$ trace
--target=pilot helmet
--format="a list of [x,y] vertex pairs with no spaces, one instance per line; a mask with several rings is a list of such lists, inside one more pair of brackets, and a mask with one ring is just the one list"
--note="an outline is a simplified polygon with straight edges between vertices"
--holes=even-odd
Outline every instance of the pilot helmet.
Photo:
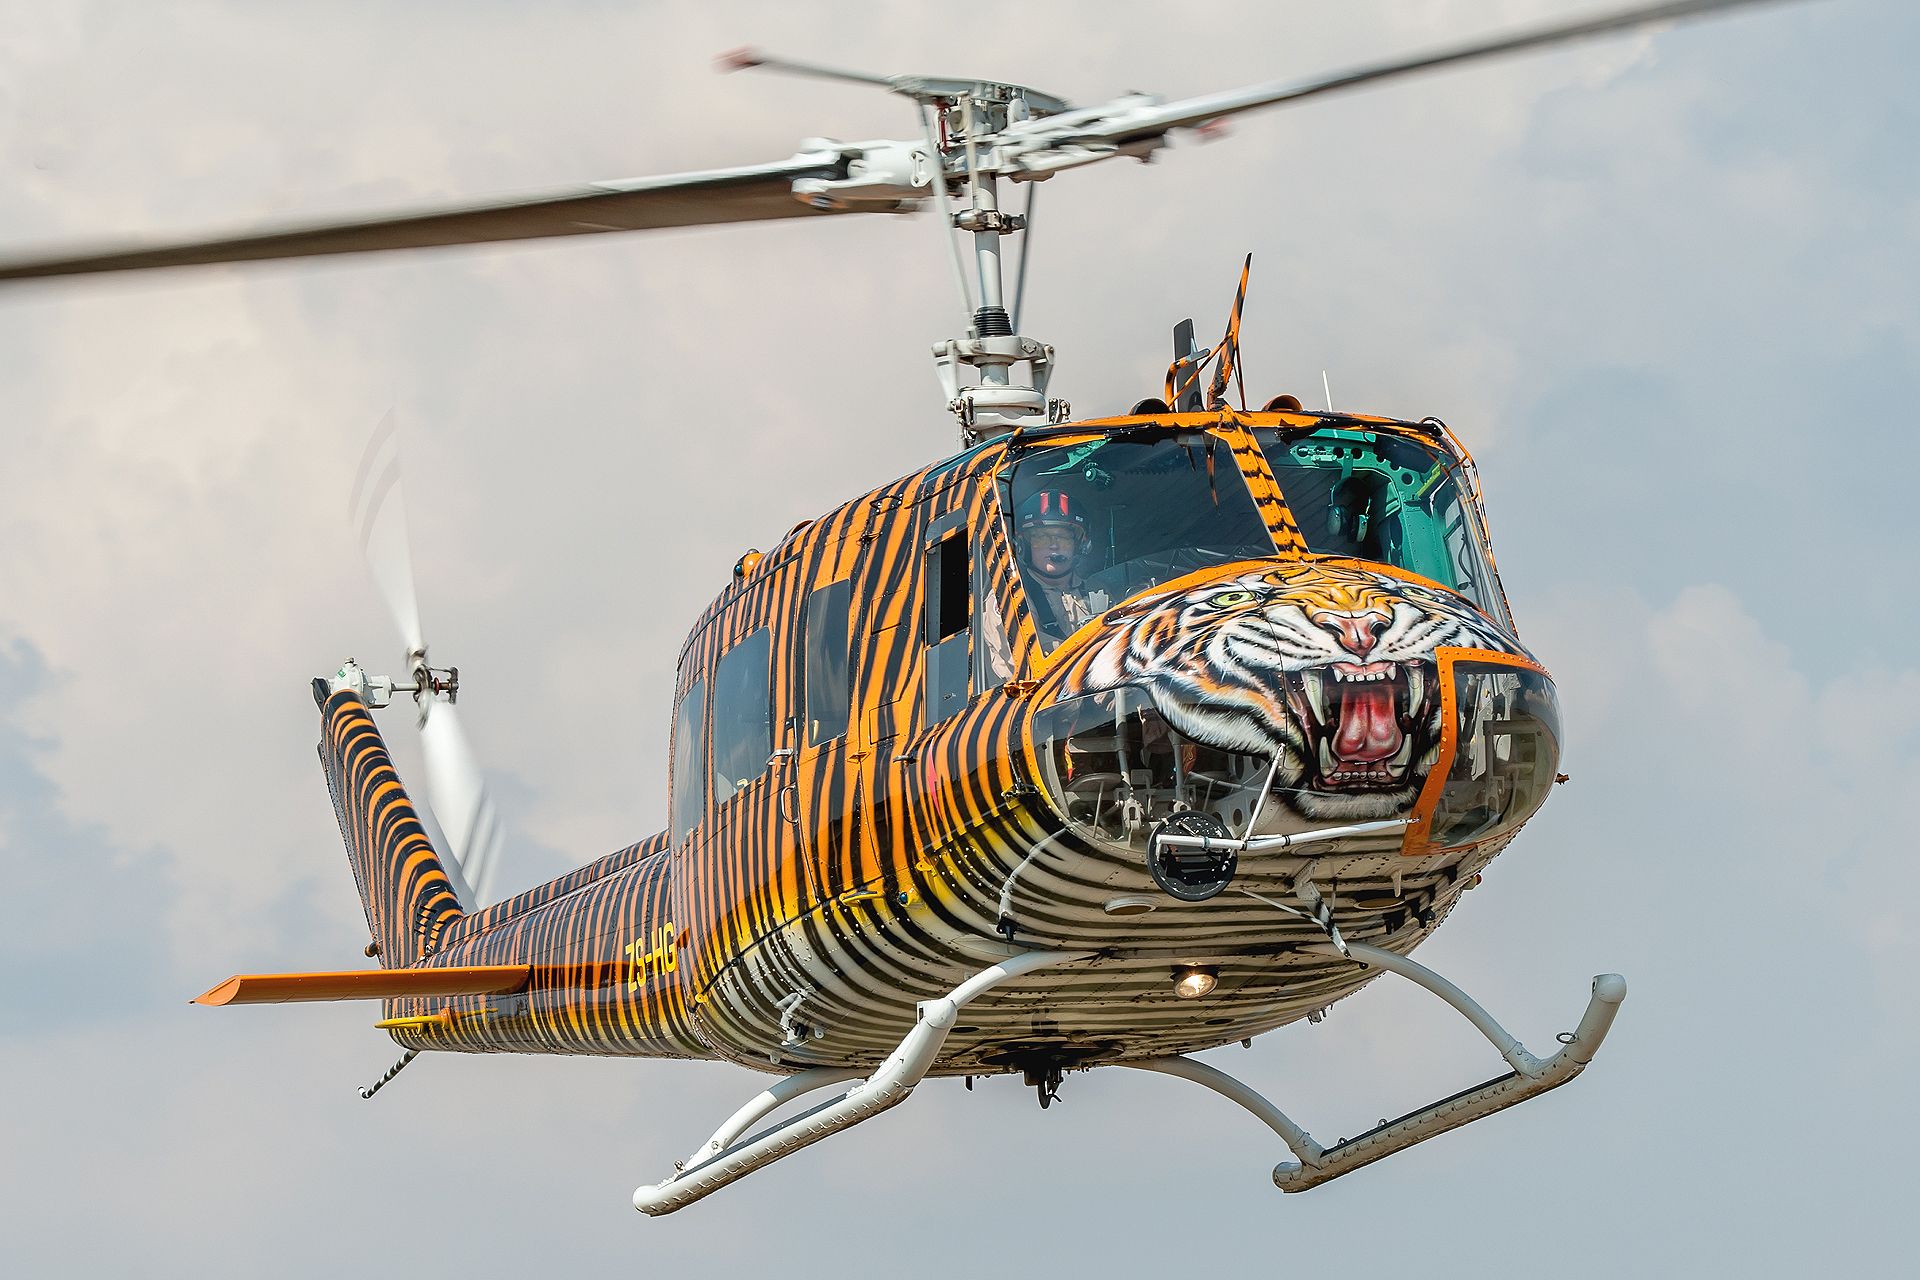
[[1036,529],[1051,527],[1069,528],[1075,531],[1077,548],[1084,549],[1091,540],[1088,523],[1078,504],[1073,502],[1065,491],[1042,489],[1028,496],[1018,507],[1016,522],[1018,531],[1023,534]]

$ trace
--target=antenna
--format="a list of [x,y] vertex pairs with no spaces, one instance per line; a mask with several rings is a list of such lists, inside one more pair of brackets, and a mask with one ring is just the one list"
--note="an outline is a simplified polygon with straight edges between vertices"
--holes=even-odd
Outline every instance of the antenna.
[[1174,360],[1168,371],[1165,399],[1174,412],[1199,412],[1203,406],[1198,375],[1213,355],[1213,350],[1197,346],[1194,321],[1189,317],[1177,323],[1173,331]]
[[1323,388],[1327,413],[1334,413],[1334,405],[1327,372],[1324,368],[1322,372]]
[[[1239,334],[1252,257],[1250,252],[1245,260],[1223,338],[1216,347],[1204,348],[1197,345],[1194,321],[1190,318],[1177,322],[1173,332],[1173,360],[1167,371],[1162,403],[1174,412],[1189,413],[1228,408],[1227,393],[1230,383],[1239,372]],[[1200,376],[1209,364],[1215,364],[1215,372],[1209,388],[1202,394]],[[1245,406],[1244,386],[1242,382],[1241,395],[1243,410]]]

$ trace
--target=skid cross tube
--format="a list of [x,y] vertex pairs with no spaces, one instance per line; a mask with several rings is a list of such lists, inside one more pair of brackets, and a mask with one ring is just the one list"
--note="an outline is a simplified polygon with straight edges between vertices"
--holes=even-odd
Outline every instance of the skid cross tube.
[[640,1186],[632,1198],[636,1209],[655,1216],[675,1211],[793,1152],[869,1118],[905,1100],[931,1068],[963,1005],[1003,982],[1041,968],[1092,957],[1087,952],[1035,951],[1018,954],[978,972],[946,995],[918,1004],[918,1019],[889,1057],[866,1079],[856,1081],[843,1095],[749,1139],[739,1140],[744,1130],[789,1100],[854,1076],[853,1072],[831,1068],[813,1069],[774,1083],[734,1113],[701,1150],[682,1163],[675,1175],[658,1184]]
[[[1432,1104],[1327,1148],[1251,1086],[1209,1065],[1176,1055],[1116,1064],[1178,1077],[1214,1090],[1251,1112],[1282,1138],[1296,1159],[1274,1167],[1273,1182],[1285,1193],[1307,1190],[1424,1141],[1551,1090],[1577,1077],[1598,1051],[1626,994],[1626,980],[1616,973],[1595,977],[1590,1000],[1575,1032],[1562,1037],[1563,1047],[1549,1058],[1537,1058],[1460,989],[1423,966],[1396,954],[1363,944],[1348,943],[1348,955],[1353,961],[1403,975],[1444,999],[1478,1028],[1514,1069],[1510,1073]],[[1338,956],[1341,951],[1327,944],[1305,949]]]

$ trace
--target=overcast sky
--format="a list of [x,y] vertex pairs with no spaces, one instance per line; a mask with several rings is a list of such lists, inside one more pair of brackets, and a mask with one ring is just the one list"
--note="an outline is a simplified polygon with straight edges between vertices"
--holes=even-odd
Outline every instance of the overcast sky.
[[[1538,1051],[1577,1018],[1592,974],[1619,969],[1632,988],[1612,1040],[1579,1084],[1300,1197],[1271,1187],[1279,1142],[1227,1102],[1180,1082],[1113,1071],[1074,1076],[1044,1116],[1017,1082],[932,1083],[903,1108],[668,1219],[642,1219],[627,1197],[704,1137],[761,1079],[722,1065],[427,1057],[372,1103],[356,1097],[396,1055],[364,1005],[204,1010],[185,1001],[231,972],[358,966],[365,930],[312,749],[318,723],[304,683],[352,654],[378,669],[398,656],[346,520],[354,463],[383,412],[400,419],[428,637],[463,673],[462,709],[514,827],[502,887],[526,886],[660,828],[673,655],[740,551],[954,448],[926,351],[962,323],[932,218],[835,220],[16,289],[0,295],[0,924],[0,1269],[12,1275],[440,1274],[623,1267],[674,1275],[1266,1274],[1304,1266],[1452,1276],[1518,1264],[1566,1275],[1900,1269],[1908,1247],[1920,1029],[1908,895],[1920,742],[1912,487],[1920,469],[1920,172],[1920,9],[1892,0],[1823,0],[1384,88],[1235,123],[1222,142],[1062,176],[1041,193],[1026,331],[1059,345],[1058,389],[1083,415],[1117,411],[1160,385],[1173,321],[1222,322],[1242,254],[1256,255],[1243,338],[1249,394],[1318,397],[1324,369],[1339,407],[1449,420],[1480,457],[1499,560],[1524,638],[1559,678],[1572,777],[1419,957],[1464,984]],[[1006,76],[1084,102],[1136,87],[1178,95],[1333,68],[1591,7],[1532,0],[912,5],[0,3],[0,251],[443,201],[787,156],[803,136],[912,136],[912,109],[874,90],[710,71],[710,55],[742,44],[875,70]],[[1328,1017],[1216,1055],[1329,1140],[1498,1073],[1496,1056],[1434,1000],[1384,979]],[[386,723],[408,762],[407,716]]]

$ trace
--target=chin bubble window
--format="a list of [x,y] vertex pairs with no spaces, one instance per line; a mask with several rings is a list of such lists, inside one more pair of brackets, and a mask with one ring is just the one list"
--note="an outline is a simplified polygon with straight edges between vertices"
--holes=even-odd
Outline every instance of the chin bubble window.
[[1506,657],[1443,657],[1441,679],[1444,692],[1443,736],[1438,759],[1417,808],[1418,823],[1407,833],[1409,853],[1457,849],[1496,840],[1511,834],[1540,808],[1555,780],[1560,752],[1561,726],[1556,692],[1547,674]]

